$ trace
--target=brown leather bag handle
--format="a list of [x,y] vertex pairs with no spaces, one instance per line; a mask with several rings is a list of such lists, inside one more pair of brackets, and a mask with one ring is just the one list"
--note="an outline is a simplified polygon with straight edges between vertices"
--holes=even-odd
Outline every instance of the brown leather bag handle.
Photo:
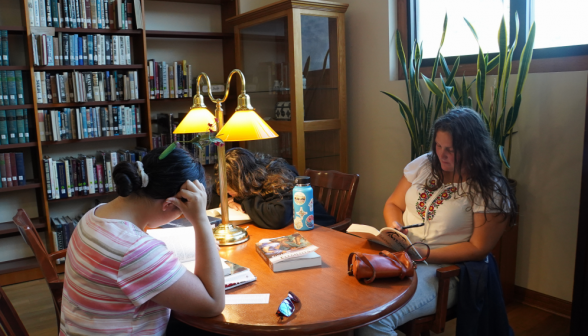
[[372,270],[372,274],[371,278],[367,279],[362,279],[366,285],[372,282],[373,282],[376,277],[376,270],[366,257],[361,253],[352,252],[349,256],[348,258],[348,262],[349,268],[348,273],[349,275],[353,275],[353,259],[352,259],[354,255],[360,259]]
[[423,245],[427,247],[427,252],[426,256],[421,258],[422,259],[412,260],[415,262],[425,261],[429,257],[430,253],[430,247],[428,244],[420,242],[416,242],[409,246],[405,249],[405,252],[408,252],[409,249],[415,245],[419,244]]

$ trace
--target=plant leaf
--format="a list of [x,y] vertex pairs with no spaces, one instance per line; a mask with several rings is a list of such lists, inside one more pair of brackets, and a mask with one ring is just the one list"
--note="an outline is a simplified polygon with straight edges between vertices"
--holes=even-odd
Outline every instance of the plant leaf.
[[488,62],[487,71],[487,73],[490,73],[499,63],[499,56],[501,55],[498,55],[493,58],[493,59]]
[[425,74],[421,74],[422,78],[424,79],[425,83],[429,89],[431,91],[437,96],[440,98],[444,97],[443,96],[443,93],[435,83],[424,75]]
[[474,28],[469,21],[465,18],[464,19],[466,23],[469,27],[473,34],[475,38],[479,45],[478,37],[476,32]]
[[502,161],[509,170],[510,168],[510,166],[506,158],[504,151],[504,146],[500,145],[499,148],[499,155]]
[[533,48],[535,36],[535,22],[531,26],[527,40],[527,41],[523,49],[519,63],[519,68],[516,88],[515,92],[515,96],[521,94],[523,89],[526,78],[528,74],[533,52]]

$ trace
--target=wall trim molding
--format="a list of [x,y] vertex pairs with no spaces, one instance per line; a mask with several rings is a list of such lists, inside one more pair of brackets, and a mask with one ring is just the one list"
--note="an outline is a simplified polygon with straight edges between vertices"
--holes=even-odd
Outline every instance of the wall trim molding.
[[514,300],[530,306],[544,310],[569,319],[571,316],[572,302],[551,296],[542,293],[518,286],[515,286],[514,293]]

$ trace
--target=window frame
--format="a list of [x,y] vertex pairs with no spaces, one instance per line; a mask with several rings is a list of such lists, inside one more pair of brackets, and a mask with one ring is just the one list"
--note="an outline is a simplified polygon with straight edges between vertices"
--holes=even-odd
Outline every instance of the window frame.
[[[581,71],[588,70],[588,43],[583,45],[565,46],[545,48],[534,48],[533,57],[529,71],[531,73],[561,72],[570,71]],[[515,11],[519,13],[519,38],[513,61],[512,73],[518,73],[518,61],[530,28],[530,9],[534,4],[534,0],[511,0],[509,43],[513,43],[515,24]],[[407,41],[414,41],[417,36],[416,26],[417,0],[397,0],[397,29],[400,33],[407,58],[412,51],[413,45]],[[466,55],[460,57],[460,73],[469,76],[475,76],[477,71],[477,55]],[[426,74],[432,73],[434,58],[422,60],[421,71]],[[446,57],[447,64],[451,66],[454,62],[457,56]],[[404,79],[403,71],[398,71],[399,79]],[[494,57],[499,53],[489,53],[489,59]],[[496,74],[498,69],[494,69],[490,74]],[[398,60],[399,70],[401,65]]]

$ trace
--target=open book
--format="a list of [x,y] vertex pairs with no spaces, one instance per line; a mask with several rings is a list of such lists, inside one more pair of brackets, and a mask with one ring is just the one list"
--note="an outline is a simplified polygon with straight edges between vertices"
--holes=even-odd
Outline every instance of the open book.
[[[195,238],[194,227],[182,227],[162,229],[154,229],[147,232],[152,237],[165,243],[168,250],[175,254],[184,267],[191,272],[194,272],[195,266]],[[240,266],[224,259],[219,257],[219,261],[222,266],[225,279],[225,289],[229,289],[250,282],[255,281],[256,277],[252,274],[248,268]]]
[[[371,226],[359,224],[353,224],[347,229],[347,233],[358,236],[390,248],[396,251],[404,251],[412,244],[408,237],[400,231],[390,227],[385,227],[378,231],[377,229]],[[414,261],[422,258],[418,252],[413,246],[407,252]]]
[[[251,219],[248,214],[229,208],[229,222],[234,225],[238,225],[247,223],[251,223]],[[215,209],[210,209],[206,211],[208,216],[212,217],[216,217],[220,218],[221,216],[221,208],[213,208]]]

